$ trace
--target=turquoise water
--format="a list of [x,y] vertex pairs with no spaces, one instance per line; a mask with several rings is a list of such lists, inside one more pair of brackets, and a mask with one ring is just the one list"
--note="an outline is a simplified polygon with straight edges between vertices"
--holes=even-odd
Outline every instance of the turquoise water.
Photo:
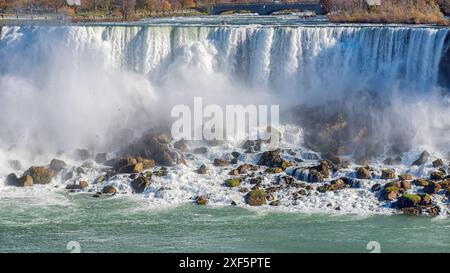
[[131,200],[125,197],[93,198],[89,195],[76,195],[64,193],[56,193],[60,199],[65,200],[64,204],[37,205],[28,198],[4,198],[0,200],[0,252],[69,252],[66,245],[71,241],[79,242],[81,252],[370,252],[366,248],[369,241],[376,241],[380,244],[381,252],[450,252],[450,224],[448,219],[434,219],[426,217],[390,216],[340,216],[296,213],[266,212],[235,207],[204,207],[187,204],[181,207],[153,210],[145,207],[145,201]]

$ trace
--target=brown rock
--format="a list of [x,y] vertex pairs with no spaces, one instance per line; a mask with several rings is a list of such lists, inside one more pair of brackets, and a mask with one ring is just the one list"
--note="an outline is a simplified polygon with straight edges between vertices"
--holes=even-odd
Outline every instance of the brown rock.
[[382,170],[381,180],[382,179],[394,179],[396,177],[395,170],[389,169],[385,169],[387,170]]
[[227,163],[229,162],[223,159],[219,159],[217,158],[215,159],[214,160],[214,166],[220,167],[224,167],[228,166],[229,163]]
[[111,194],[113,195],[117,193],[117,191],[115,187],[111,186],[105,186],[102,191],[103,194]]
[[207,168],[203,163],[196,172],[199,174],[207,174],[208,169]]
[[370,179],[371,177],[371,175],[369,169],[366,167],[359,167],[356,172],[356,175],[358,179]]
[[150,179],[144,176],[140,176],[138,177],[132,181],[130,185],[132,189],[133,189],[135,193],[143,193],[147,187],[148,186],[151,184]]
[[132,164],[122,167],[119,171],[119,173],[138,173],[143,171],[143,163],[135,163],[137,164]]
[[55,175],[55,172],[51,169],[46,167],[38,166],[33,166],[28,169],[24,174],[24,177],[28,175],[32,177],[34,185],[35,184],[46,184],[50,183],[52,179]]
[[206,205],[208,204],[208,200],[203,196],[199,196],[196,200],[196,204],[199,205]]

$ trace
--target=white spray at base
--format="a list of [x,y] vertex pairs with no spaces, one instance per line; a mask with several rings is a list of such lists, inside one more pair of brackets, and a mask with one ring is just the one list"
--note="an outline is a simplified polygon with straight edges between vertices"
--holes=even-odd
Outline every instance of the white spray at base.
[[[359,91],[375,90],[392,104],[386,112],[370,114],[377,117],[378,124],[387,124],[379,134],[389,134],[391,128],[413,130],[414,147],[418,150],[425,148],[439,156],[446,155],[449,141],[444,137],[450,125],[448,100],[441,93],[438,85],[439,67],[443,53],[446,49],[445,40],[449,32],[446,28],[414,27],[298,26],[292,27],[250,26],[185,27],[163,26],[24,26],[20,27],[3,27],[0,39],[0,147],[1,174],[12,171],[6,162],[11,159],[20,159],[24,166],[47,163],[60,150],[69,151],[82,147],[97,151],[112,150],[124,143],[119,133],[132,130],[135,136],[153,126],[167,121],[171,107],[180,103],[189,104],[194,96],[202,96],[207,103],[228,104],[280,104],[282,109],[301,104],[322,105],[330,100],[346,98],[357,103]],[[176,197],[170,196],[161,200],[184,200],[202,189],[213,191],[212,180],[220,184],[223,178],[217,175],[215,180],[207,179],[191,188],[189,170],[181,172],[186,179],[173,178]],[[361,197],[364,202],[352,202],[363,206],[370,206],[369,198]],[[307,204],[320,204],[320,199]],[[375,206],[362,209],[370,212]],[[230,201],[228,197],[223,200],[224,204]]]

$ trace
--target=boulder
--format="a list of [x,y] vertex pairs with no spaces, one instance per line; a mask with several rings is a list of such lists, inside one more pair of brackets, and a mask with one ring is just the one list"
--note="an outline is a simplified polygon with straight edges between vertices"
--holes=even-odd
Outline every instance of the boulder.
[[377,183],[378,184],[374,184],[371,188],[371,190],[375,192],[380,190],[381,189],[381,185]]
[[400,181],[400,186],[402,189],[406,189],[406,190],[411,188],[410,183],[409,181],[405,180],[404,181]]
[[221,167],[225,167],[229,165],[228,161],[223,159],[216,158],[215,160],[214,158],[214,166]]
[[142,166],[144,170],[147,169],[149,169],[155,166],[155,160],[142,158],[143,157],[136,157],[137,164],[138,163],[142,163],[143,166]]
[[199,196],[198,198],[197,196],[196,203],[198,205],[206,205],[208,204],[208,200],[203,196]]
[[382,200],[392,201],[394,200],[398,197],[399,189],[400,188],[394,187],[386,187],[382,189],[381,196]]
[[198,173],[196,174],[200,174],[204,175],[202,174],[207,174],[208,169],[207,168],[203,163],[196,172]]
[[24,173],[24,177],[28,175],[32,177],[34,185],[35,184],[46,184],[50,183],[52,179],[55,176],[55,172],[51,169],[46,167],[40,166],[32,166]]
[[437,168],[440,167],[444,166],[444,161],[441,159],[437,159],[432,162],[433,167]]
[[402,158],[398,156],[395,158],[390,158],[390,157],[385,159],[383,163],[386,165],[398,165],[402,163]]
[[431,182],[426,186],[424,187],[423,191],[428,194],[434,194],[438,193],[441,189],[441,185],[435,182]]
[[123,167],[119,170],[119,173],[138,173],[143,171],[143,163],[138,163],[134,164],[130,164]]
[[164,133],[156,132],[158,133],[150,133],[143,135],[140,139],[121,149],[119,153],[122,157],[139,157],[149,159],[153,159],[156,163],[160,165],[169,166],[173,165],[175,161],[174,154],[169,148],[170,138]]
[[265,172],[269,174],[275,174],[283,172],[283,169],[278,167],[271,167],[267,168]]
[[382,170],[381,179],[394,179],[396,176],[395,170],[389,169],[384,169],[386,170]]
[[414,161],[412,165],[415,166],[419,166],[425,164],[429,159],[430,155],[427,151],[423,151],[417,160]]
[[187,152],[189,151],[189,147],[186,140],[182,139],[179,140],[174,143],[174,148],[175,148],[181,151],[182,152]]
[[266,202],[266,194],[264,190],[265,189],[256,188],[252,190],[246,195],[246,201],[248,205],[253,206],[260,206],[265,204]]
[[56,172],[62,171],[61,170],[66,167],[66,163],[64,161],[57,159],[53,159],[50,163],[49,168]]
[[310,170],[307,177],[307,181],[311,183],[313,183],[322,182],[324,179],[323,175],[319,172],[318,171],[313,169],[314,170]]
[[368,168],[366,167],[359,167],[358,169],[357,167],[356,173],[356,177],[359,179],[371,179],[371,177],[372,177],[370,172]]
[[6,178],[6,185],[10,186],[23,187],[28,187],[33,186],[33,180],[31,176],[27,175],[25,175],[19,178],[13,173],[11,174],[9,174]]
[[246,140],[242,146],[246,153],[252,153],[261,151],[262,140]]
[[330,171],[330,162],[326,160],[323,160],[317,165],[309,168],[310,173],[312,170],[319,172],[323,178],[325,178],[329,177]]
[[440,171],[432,171],[430,175],[430,179],[433,180],[443,180],[445,178],[445,174]]
[[240,186],[241,182],[242,181],[238,178],[232,178],[225,180],[225,184],[226,186],[231,188],[234,187]]
[[412,175],[407,173],[408,174],[404,174],[398,175],[399,180],[403,181],[407,180],[409,181],[413,179]]
[[109,194],[113,195],[117,193],[117,191],[115,187],[111,186],[105,186],[102,191],[103,194]]
[[234,157],[233,158],[237,159],[242,155],[238,152],[234,151],[230,154]]
[[397,207],[400,208],[405,208],[417,206],[420,202],[421,201],[421,197],[419,195],[415,194],[404,194],[398,199],[397,203]]
[[281,167],[283,161],[281,157],[281,150],[279,149],[278,149],[271,151],[267,151],[261,154],[260,159],[259,159],[257,164],[260,165],[262,165],[270,167]]
[[417,178],[417,179],[413,181],[414,185],[418,186],[422,186],[423,187],[428,185],[429,183],[428,181],[422,178]]
[[253,169],[255,169],[253,168],[257,166],[253,166],[250,164],[244,164],[240,165],[237,169],[238,173],[241,174],[247,173],[249,170]]
[[134,192],[136,193],[140,193],[144,192],[147,186],[151,184],[150,179],[144,176],[140,176],[138,177],[132,181],[131,181],[130,185]]

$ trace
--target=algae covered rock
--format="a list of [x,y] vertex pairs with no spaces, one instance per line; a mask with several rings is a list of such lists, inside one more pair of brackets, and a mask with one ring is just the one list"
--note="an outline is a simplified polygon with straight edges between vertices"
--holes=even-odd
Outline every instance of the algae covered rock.
[[264,190],[265,189],[256,188],[252,190],[247,194],[246,199],[247,204],[251,206],[260,206],[265,204],[266,202],[266,194]]
[[231,187],[236,187],[240,185],[241,181],[239,178],[232,178],[225,180],[225,185],[228,187],[233,188]]

